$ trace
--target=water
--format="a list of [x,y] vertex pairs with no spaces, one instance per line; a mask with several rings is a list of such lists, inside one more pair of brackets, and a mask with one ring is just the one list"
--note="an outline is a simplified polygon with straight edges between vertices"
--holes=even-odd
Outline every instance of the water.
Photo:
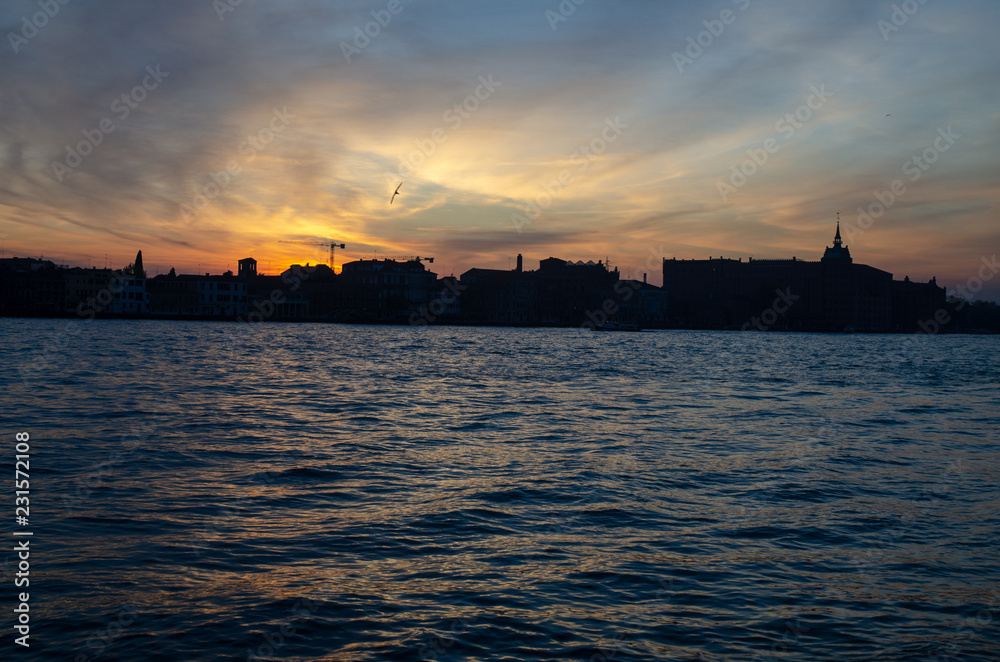
[[1000,609],[997,539],[1000,344],[996,337],[863,336],[687,332],[587,334],[565,329],[417,328],[1,319],[4,464],[11,467],[16,431],[31,434],[31,649],[13,646],[11,576],[18,559],[5,547],[3,656],[20,660],[946,660],[998,660]]

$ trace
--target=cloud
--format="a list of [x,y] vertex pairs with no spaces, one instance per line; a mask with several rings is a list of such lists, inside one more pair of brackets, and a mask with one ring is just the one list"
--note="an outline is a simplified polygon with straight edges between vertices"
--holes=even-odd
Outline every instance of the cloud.
[[[0,218],[11,252],[58,254],[68,263],[108,251],[126,262],[139,247],[162,263],[211,264],[217,271],[252,249],[260,259],[293,257],[279,239],[302,235],[346,241],[348,250],[434,253],[460,267],[505,266],[509,255],[527,251],[591,259],[610,253],[640,265],[650,244],[669,246],[681,258],[726,251],[817,259],[839,209],[846,217],[899,176],[905,160],[924,151],[939,127],[955,126],[964,136],[859,242],[857,260],[911,275],[961,274],[962,264],[995,240],[998,91],[993,80],[1000,58],[990,31],[1000,12],[992,3],[926,4],[886,41],[876,25],[892,7],[858,1],[814,6],[790,2],[686,2],[585,3],[553,29],[545,11],[558,11],[558,2],[464,3],[405,2],[387,25],[371,28],[385,4],[359,1],[329,5],[308,0],[242,3],[220,18],[209,1],[183,0],[172,3],[74,0],[18,50],[0,48]],[[716,186],[753,149],[777,134],[782,146],[729,200],[721,199]],[[510,218],[567,169],[573,176],[530,228],[518,234]],[[673,60],[726,8],[736,17],[682,73]],[[834,95],[786,140],[775,125],[805,103],[812,87],[823,85]],[[106,119],[116,126],[60,181],[52,168]],[[582,170],[573,155],[598,138],[606,120],[617,117],[630,126]],[[123,117],[112,105],[144,81],[150,65],[170,73]],[[0,25],[16,33],[38,5],[20,0],[0,8]],[[407,162],[403,195],[389,208],[387,187]],[[343,49],[367,28],[376,35],[347,62]],[[267,133],[276,108],[294,116],[280,132]],[[467,103],[488,76],[502,83],[486,97]],[[215,192],[212,179],[235,163],[239,171]],[[193,220],[180,212],[209,192]]]

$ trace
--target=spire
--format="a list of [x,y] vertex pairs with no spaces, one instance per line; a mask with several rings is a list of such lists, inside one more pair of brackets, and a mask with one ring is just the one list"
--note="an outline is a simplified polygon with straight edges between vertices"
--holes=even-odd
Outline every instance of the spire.
[[824,252],[823,261],[834,260],[838,260],[850,264],[852,260],[847,246],[842,246],[842,239],[840,229],[840,213],[838,210],[837,215],[837,228],[832,248],[828,246]]

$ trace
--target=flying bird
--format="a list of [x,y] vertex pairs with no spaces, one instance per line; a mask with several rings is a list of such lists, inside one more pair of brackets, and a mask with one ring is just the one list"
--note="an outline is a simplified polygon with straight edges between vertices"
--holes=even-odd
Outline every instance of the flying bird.
[[886,114],[885,118],[886,116],[887,118],[891,116],[891,114]]
[[396,188],[390,200],[390,206],[393,202],[394,198],[398,195],[399,195],[399,190],[402,185],[403,182],[400,182],[400,183]]

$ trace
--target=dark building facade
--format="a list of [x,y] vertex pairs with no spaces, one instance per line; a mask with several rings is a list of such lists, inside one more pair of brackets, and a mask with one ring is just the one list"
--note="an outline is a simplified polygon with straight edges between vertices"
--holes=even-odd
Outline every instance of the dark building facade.
[[[833,246],[828,246],[819,262],[796,259],[775,260],[733,259],[685,260],[665,259],[663,263],[664,289],[667,293],[670,325],[678,327],[779,330],[880,332],[894,330],[903,312],[894,307],[894,294],[898,291],[890,273],[870,266],[855,264],[847,246],[843,245],[838,224]],[[943,287],[938,289],[933,298],[943,303],[945,294]]]
[[400,261],[389,259],[362,260],[344,264],[338,277],[342,294],[338,315],[349,321],[394,322],[405,322],[411,315],[430,303],[437,295],[437,274],[429,271],[419,259]]
[[603,262],[574,262],[552,257],[541,260],[536,271],[523,271],[523,256],[518,255],[515,270],[471,269],[461,275],[461,318],[469,322],[508,325],[570,326],[602,324],[607,321],[629,322],[648,327],[662,326],[665,322],[665,302],[662,290],[645,282],[621,280],[617,269],[609,270]]
[[65,305],[65,293],[62,272],[55,263],[47,260],[15,257],[0,260],[0,315],[9,316],[54,316],[62,313]]
[[150,303],[150,313],[154,315],[222,319],[230,319],[247,313],[246,281],[230,273],[222,275],[160,275],[148,280],[147,285]]
[[609,316],[609,320],[636,325],[642,328],[656,328],[664,326],[667,320],[667,306],[666,293],[662,288],[649,284],[644,277],[644,281],[632,280],[622,280],[615,284],[615,291],[617,298],[613,300],[617,310]]
[[947,306],[946,289],[938,286],[935,278],[926,283],[918,283],[910,280],[908,276],[902,281],[892,281],[892,330],[898,332],[917,332],[922,330],[919,325],[921,321],[934,320],[938,315],[938,311],[945,310]]
[[473,268],[462,274],[459,281],[463,289],[460,306],[462,318],[466,321],[495,324],[530,325],[539,324],[537,281],[531,272],[523,272],[521,259],[519,255],[518,266],[514,271],[504,270]]
[[597,326],[609,322],[631,323],[643,328],[678,328],[813,331],[911,332],[927,330],[920,321],[959,320],[947,329],[991,327],[990,316],[964,311],[965,302],[947,302],[945,289],[931,282],[893,281],[891,273],[854,262],[849,250],[841,241],[839,222],[834,240],[818,261],[791,259],[768,260],[712,258],[705,260],[663,259],[663,288],[642,281],[621,279],[618,271],[601,262],[574,262],[552,257],[541,260],[537,270],[525,271],[521,254],[514,270],[470,269],[459,277],[438,278],[418,258],[361,260],[346,263],[339,275],[326,265],[294,265],[277,276],[258,274],[254,258],[239,259],[239,273],[188,275],[169,274],[146,278],[140,250],[134,263],[120,270],[70,268],[34,258],[0,259],[0,316],[103,316],[291,321],[319,321],[415,324],[453,323],[537,326]]

